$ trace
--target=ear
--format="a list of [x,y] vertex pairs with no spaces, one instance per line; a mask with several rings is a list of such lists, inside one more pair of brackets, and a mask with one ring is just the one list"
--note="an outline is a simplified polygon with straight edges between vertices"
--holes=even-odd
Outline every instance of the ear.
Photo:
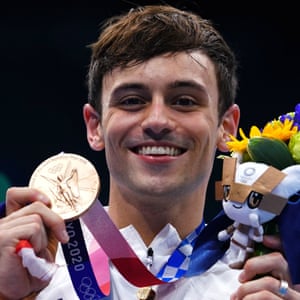
[[228,147],[226,143],[229,139],[229,135],[231,135],[236,136],[239,122],[240,118],[240,110],[238,105],[237,104],[233,104],[225,113],[222,118],[221,123],[219,127],[219,135],[217,145],[218,150],[222,152],[228,152]]
[[84,121],[86,126],[87,134],[87,139],[90,146],[93,150],[98,151],[105,149],[104,148],[104,143],[102,131],[99,114],[98,113],[91,105],[87,103],[87,104],[84,105],[83,109],[83,113]]

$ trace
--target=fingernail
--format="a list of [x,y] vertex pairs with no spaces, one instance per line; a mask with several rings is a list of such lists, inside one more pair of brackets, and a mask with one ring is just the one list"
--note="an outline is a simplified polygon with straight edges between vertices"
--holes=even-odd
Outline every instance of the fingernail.
[[69,236],[66,230],[63,230],[61,233],[61,242],[63,243],[67,243],[69,240]]
[[239,281],[243,282],[245,279],[245,273],[243,272],[241,272],[239,276]]
[[46,196],[42,194],[38,194],[37,198],[39,198],[37,199],[45,204],[49,204],[49,200]]

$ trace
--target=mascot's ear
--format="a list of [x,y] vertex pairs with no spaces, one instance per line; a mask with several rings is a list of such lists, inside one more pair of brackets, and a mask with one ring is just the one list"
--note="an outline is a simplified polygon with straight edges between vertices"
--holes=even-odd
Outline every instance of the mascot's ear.
[[288,199],[288,203],[290,204],[294,204],[300,202],[300,165],[293,165],[281,170],[287,175],[282,181],[273,191],[277,195],[279,191],[280,196],[282,196]]

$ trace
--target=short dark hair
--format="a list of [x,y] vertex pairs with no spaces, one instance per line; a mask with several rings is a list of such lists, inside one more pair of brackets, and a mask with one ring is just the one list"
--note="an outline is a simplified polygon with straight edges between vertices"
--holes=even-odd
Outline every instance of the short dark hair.
[[217,80],[219,93],[219,118],[223,115],[228,108],[234,103],[236,95],[237,85],[237,77],[236,75],[237,63],[233,52],[220,34],[213,26],[211,22],[192,12],[181,10],[168,5],[149,5],[132,9],[125,14],[110,18],[103,24],[101,33],[97,41],[89,46],[92,48],[92,55],[88,75],[88,95],[89,103],[101,114],[101,102],[102,84],[103,76],[117,67],[125,67],[141,63],[156,56],[168,53],[175,53],[185,51],[189,52],[191,51],[200,50],[209,57],[215,66]]

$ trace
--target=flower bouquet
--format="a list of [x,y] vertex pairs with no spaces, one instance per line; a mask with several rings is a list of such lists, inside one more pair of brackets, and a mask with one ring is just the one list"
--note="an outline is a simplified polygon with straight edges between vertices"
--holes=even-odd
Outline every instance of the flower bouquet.
[[239,132],[241,138],[240,140],[230,134],[230,141],[226,142],[232,156],[237,157],[240,162],[252,161],[265,163],[281,170],[291,165],[300,163],[300,103],[296,105],[294,112],[289,112],[269,122],[261,129],[256,126],[251,126],[248,138],[240,127]]

